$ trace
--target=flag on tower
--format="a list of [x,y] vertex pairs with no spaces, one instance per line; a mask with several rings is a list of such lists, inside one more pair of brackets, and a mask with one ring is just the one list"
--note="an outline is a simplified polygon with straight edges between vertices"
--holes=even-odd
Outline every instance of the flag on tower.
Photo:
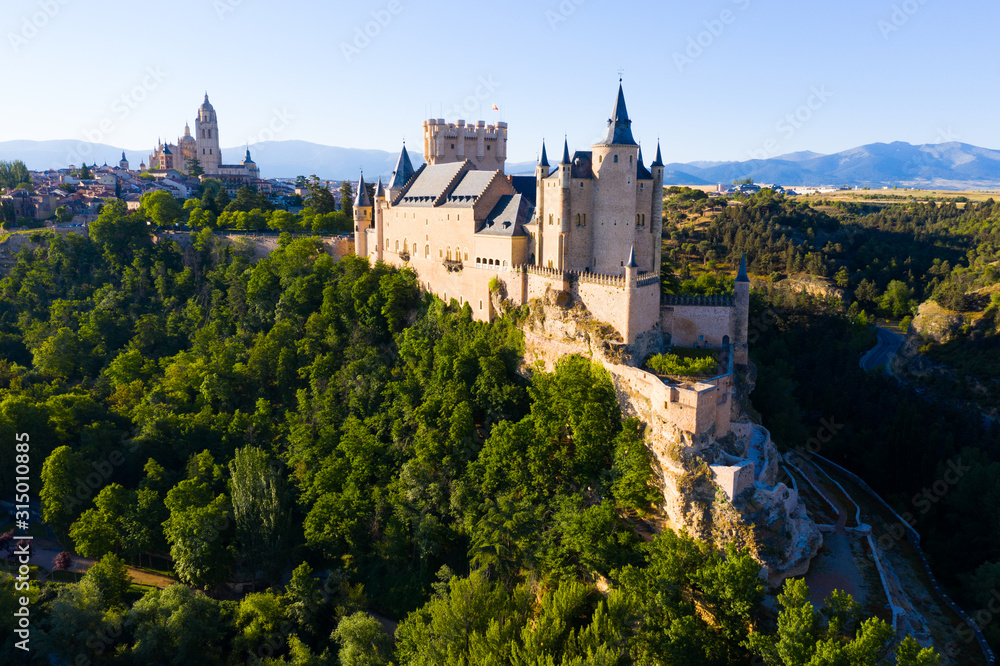
[[499,110],[498,106],[494,103],[492,106],[492,110],[496,112],[499,112]]

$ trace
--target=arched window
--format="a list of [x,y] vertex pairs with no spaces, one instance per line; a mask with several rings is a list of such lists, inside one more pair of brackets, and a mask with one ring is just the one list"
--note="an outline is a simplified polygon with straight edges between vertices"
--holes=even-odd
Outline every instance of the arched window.
[[412,252],[415,256],[417,253],[417,245],[415,242],[412,247]]
[[617,164],[619,160],[618,157],[618,155],[616,154],[613,159],[614,159],[614,163]]
[[399,250],[399,242],[397,239],[395,242],[395,250],[398,254]]
[[447,249],[446,260],[451,261],[452,259],[452,251],[450,247],[450,245]]
[[425,245],[425,258],[429,258],[429,254],[430,250],[429,245]]

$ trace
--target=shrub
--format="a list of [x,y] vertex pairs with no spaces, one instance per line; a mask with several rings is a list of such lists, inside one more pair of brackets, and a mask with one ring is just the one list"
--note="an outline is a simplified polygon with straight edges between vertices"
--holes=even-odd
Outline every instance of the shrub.
[[649,359],[648,366],[658,373],[668,375],[697,376],[710,375],[715,371],[717,364],[714,354],[710,354],[702,356],[681,357],[680,355],[672,353],[654,355]]

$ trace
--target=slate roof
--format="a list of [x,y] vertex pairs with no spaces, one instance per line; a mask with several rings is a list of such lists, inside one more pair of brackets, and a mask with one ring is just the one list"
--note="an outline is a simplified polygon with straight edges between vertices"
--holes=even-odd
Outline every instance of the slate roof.
[[629,118],[622,87],[620,83],[617,99],[611,117],[608,122],[608,130],[606,138],[599,144],[608,146],[615,145],[637,145],[632,134],[631,127],[632,122]]
[[433,206],[466,166],[465,162],[450,163],[435,165],[427,165],[396,205],[426,206]]
[[637,180],[653,180],[652,173],[644,166],[644,162],[641,148],[640,148],[638,157],[637,172]]
[[741,261],[738,275],[735,282],[740,283],[746,283],[750,282],[748,277],[746,255],[744,252],[741,259]]
[[592,179],[594,177],[593,170],[593,155],[592,151],[576,151],[573,158],[571,174],[572,178]]
[[543,140],[541,155],[538,165],[540,167],[549,167],[550,165],[548,161],[545,143]]
[[447,197],[443,205],[451,205],[470,206],[483,195],[490,183],[495,179],[497,171],[477,171],[473,170],[464,174],[456,187]]
[[409,182],[416,173],[413,167],[404,144],[395,169],[390,180],[389,189],[401,189]]
[[476,235],[511,237],[524,236],[525,232],[523,227],[526,221],[530,219],[534,208],[524,195],[519,194],[502,196],[487,217],[483,226]]
[[360,177],[357,187],[357,193],[354,202],[354,208],[359,209],[370,207],[371,203],[367,192],[367,188],[362,174]]

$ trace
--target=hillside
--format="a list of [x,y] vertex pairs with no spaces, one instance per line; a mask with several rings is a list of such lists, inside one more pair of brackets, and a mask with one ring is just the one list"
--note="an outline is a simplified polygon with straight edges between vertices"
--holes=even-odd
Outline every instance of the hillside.
[[[951,190],[1000,188],[1000,151],[955,142],[918,146],[903,142],[869,144],[829,155],[804,151],[761,160],[714,162],[671,163],[666,166],[665,185],[710,185],[750,177],[759,182],[795,186],[910,187]],[[326,146],[305,141],[273,141],[252,145],[250,149],[265,178],[295,177],[314,173],[325,179],[355,179],[360,169],[371,175],[388,177],[399,154],[394,151],[370,150]],[[0,142],[0,160],[22,159],[31,170],[65,167],[82,161],[113,164],[120,159],[123,148],[102,144],[89,144],[74,140]],[[533,174],[535,161],[509,162],[506,171],[511,174]],[[224,148],[224,159],[230,163],[241,163],[246,146]],[[149,158],[149,150],[123,150],[133,167]],[[411,157],[419,158],[419,150],[411,150]]]

